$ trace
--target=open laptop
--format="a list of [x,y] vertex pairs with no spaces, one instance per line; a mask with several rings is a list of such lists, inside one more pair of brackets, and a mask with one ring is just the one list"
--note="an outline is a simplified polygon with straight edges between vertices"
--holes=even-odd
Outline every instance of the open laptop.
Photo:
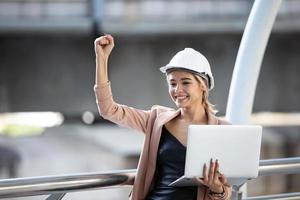
[[203,167],[206,162],[209,171],[210,158],[218,159],[220,166],[220,172],[225,174],[230,185],[241,185],[250,179],[256,178],[258,175],[258,168],[259,164],[262,134],[262,127],[254,125],[190,125],[188,129],[187,147],[184,176],[169,184],[169,186],[192,186],[197,185],[193,182],[192,178],[196,176],[199,177],[203,177]]

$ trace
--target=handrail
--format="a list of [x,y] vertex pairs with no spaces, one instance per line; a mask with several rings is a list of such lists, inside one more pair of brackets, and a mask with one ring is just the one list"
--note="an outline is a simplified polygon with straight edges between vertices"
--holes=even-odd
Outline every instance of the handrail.
[[[132,169],[130,170],[121,170],[108,172],[94,173],[90,173],[74,174],[53,176],[37,177],[9,179],[0,180],[0,198],[5,198],[18,197],[42,195],[57,194],[62,194],[70,192],[87,190],[107,188],[114,186],[121,186],[125,185],[129,183],[132,177],[134,177],[136,173],[136,169]],[[259,172],[259,176],[267,176],[277,174],[279,173],[284,174],[291,174],[300,173],[300,157],[295,157],[293,158],[288,158],[264,160],[260,160]]]
[[107,188],[113,186],[119,186],[129,184],[132,177],[134,177],[136,170],[122,170],[109,172],[76,174],[54,176],[36,177],[24,178],[8,179],[0,180],[0,198],[22,197],[27,196],[32,196],[54,194],[58,194],[71,192],[78,191],[89,190],[103,188]]
[[295,174],[300,173],[300,157],[294,157],[292,158],[285,158],[275,159],[261,160],[259,164],[259,176],[266,176],[284,174]]
[[273,165],[290,164],[295,164],[300,163],[300,157],[292,157],[288,158],[278,158],[274,159],[260,160],[259,164],[260,168],[262,166]]
[[300,199],[300,192],[297,192],[293,193],[280,194],[272,195],[267,195],[251,197],[243,198],[243,200],[267,200],[272,199],[289,200],[293,200],[291,199],[295,200],[295,198]]

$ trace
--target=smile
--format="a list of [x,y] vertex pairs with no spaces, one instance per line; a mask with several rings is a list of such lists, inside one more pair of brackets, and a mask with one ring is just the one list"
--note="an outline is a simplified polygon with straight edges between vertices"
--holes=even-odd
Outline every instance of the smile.
[[175,96],[176,101],[177,100],[181,100],[180,101],[184,100],[188,98],[188,96]]

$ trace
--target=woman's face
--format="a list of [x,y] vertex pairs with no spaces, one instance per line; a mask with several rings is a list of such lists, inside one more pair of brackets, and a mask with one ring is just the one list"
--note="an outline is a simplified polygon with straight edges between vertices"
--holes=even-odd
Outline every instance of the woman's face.
[[203,92],[205,88],[195,77],[193,74],[187,72],[181,71],[171,71],[167,76],[168,83],[169,87],[169,93],[172,99],[177,106],[177,107],[182,108],[190,108],[194,106],[201,105],[202,105],[202,98]]

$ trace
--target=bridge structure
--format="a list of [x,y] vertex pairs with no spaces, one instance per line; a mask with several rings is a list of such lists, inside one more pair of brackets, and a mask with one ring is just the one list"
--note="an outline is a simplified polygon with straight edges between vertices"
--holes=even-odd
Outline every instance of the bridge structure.
[[[253,5],[244,33],[237,57],[231,84],[228,101],[226,116],[233,124],[245,124],[249,123],[249,118],[251,114],[257,81],[263,57],[270,33],[272,29],[274,21],[280,7],[281,1],[275,0],[266,1],[262,0],[256,0]],[[60,176],[43,177],[23,178],[3,180],[0,181],[0,198],[18,197],[51,194],[46,200],[51,200],[62,199],[66,193],[75,191],[99,189],[126,185],[130,177],[135,176],[136,170],[123,170],[110,172],[82,174],[76,174]],[[259,172],[259,176],[269,176],[277,174],[296,174],[300,173],[300,157],[291,158],[262,160],[260,161]],[[250,197],[243,196],[243,191],[240,190],[240,185],[235,188],[235,194],[232,199],[294,199],[300,197],[300,192],[285,194],[270,195],[266,196]],[[97,18],[102,16],[94,16]],[[100,2],[95,1],[96,4]]]

